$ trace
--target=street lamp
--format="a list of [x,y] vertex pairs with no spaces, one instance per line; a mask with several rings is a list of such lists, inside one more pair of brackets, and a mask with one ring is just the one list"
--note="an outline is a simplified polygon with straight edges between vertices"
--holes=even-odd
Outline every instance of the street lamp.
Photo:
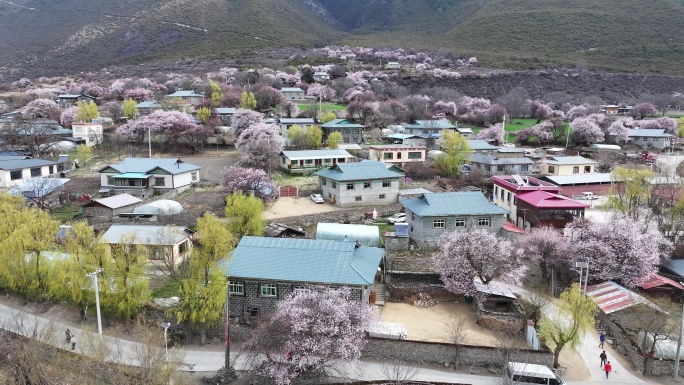
[[93,284],[95,288],[96,310],[97,318],[98,334],[102,336],[102,329],[100,309],[99,295],[98,274],[102,272],[103,270],[101,267],[93,272],[85,275],[93,278]]
[[165,356],[167,363],[168,361],[168,348],[167,331],[171,324],[171,323],[166,322],[168,323],[162,323],[161,325],[164,329],[165,349]]

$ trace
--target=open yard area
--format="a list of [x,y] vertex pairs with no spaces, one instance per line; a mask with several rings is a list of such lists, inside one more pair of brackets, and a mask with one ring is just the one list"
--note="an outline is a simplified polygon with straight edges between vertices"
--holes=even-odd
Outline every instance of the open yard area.
[[302,215],[328,212],[341,210],[340,208],[328,203],[316,204],[307,197],[301,197],[297,198],[291,197],[285,197],[283,198],[279,198],[266,208],[266,209],[263,213],[263,219],[274,219],[278,218]]
[[[322,103],[320,108],[324,111],[329,111],[334,110],[332,111],[345,110],[346,106],[339,104],[326,103]],[[302,104],[298,104],[298,109],[299,107],[300,111],[304,111],[312,107],[318,108],[319,107],[318,103],[300,103]]]

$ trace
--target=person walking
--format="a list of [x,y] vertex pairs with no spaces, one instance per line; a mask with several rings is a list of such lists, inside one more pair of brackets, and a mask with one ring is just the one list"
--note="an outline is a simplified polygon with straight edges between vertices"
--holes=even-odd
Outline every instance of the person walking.
[[604,348],[605,336],[604,332],[601,332],[599,338],[600,341],[599,348]]
[[606,378],[609,378],[609,374],[612,370],[612,364],[611,366],[610,361],[607,361],[605,365],[604,364],[604,369],[606,374]]
[[67,328],[65,332],[66,340],[67,343],[70,343],[71,341],[72,335],[70,329]]
[[607,355],[605,351],[605,349],[600,355],[600,361],[601,359],[600,367],[603,367],[604,365],[607,361]]
[[75,350],[76,343],[75,336],[72,335],[70,340],[71,342],[71,350]]

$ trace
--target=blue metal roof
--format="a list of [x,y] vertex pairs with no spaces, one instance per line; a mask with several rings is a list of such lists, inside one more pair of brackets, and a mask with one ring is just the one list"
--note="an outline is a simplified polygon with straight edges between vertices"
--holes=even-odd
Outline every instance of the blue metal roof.
[[108,166],[117,170],[121,173],[147,173],[157,168],[160,168],[172,174],[179,174],[200,169],[202,167],[187,163],[177,158],[125,158],[123,163],[111,164]]
[[143,108],[143,109],[148,108],[161,108],[161,106],[159,102],[155,101],[145,101],[138,103],[136,106],[138,109]]
[[404,176],[404,174],[389,170],[384,163],[373,161],[363,161],[365,162],[347,163],[339,163],[332,167],[316,172],[316,175],[333,180],[340,181],[371,180],[376,179],[396,179]]
[[281,90],[281,92],[304,92],[303,89],[302,89],[298,87],[283,87]]
[[357,247],[355,242],[345,241],[255,237],[246,236],[241,239],[228,262],[222,263],[221,268],[228,277],[261,279],[265,280],[356,285],[368,286],[372,283],[385,251],[380,248],[361,246]]
[[445,193],[436,193],[424,194],[417,198],[408,199],[400,201],[403,206],[419,216],[444,216],[467,215],[502,215],[510,212],[489,202],[481,192],[447,192]]

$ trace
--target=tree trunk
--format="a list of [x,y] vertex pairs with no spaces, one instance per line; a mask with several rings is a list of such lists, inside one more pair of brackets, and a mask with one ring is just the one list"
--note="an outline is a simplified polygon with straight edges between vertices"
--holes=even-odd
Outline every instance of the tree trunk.
[[552,298],[555,298],[556,294],[556,271],[555,264],[553,264],[551,270],[551,294]]
[[185,326],[186,342],[188,345],[191,344],[193,339],[192,330],[189,324],[186,324]]
[[556,347],[554,349],[554,359],[553,366],[554,368],[558,368],[559,366],[559,355],[562,350],[564,346],[564,344],[560,344],[562,345],[556,345]]
[[204,327],[203,326],[200,330],[200,346],[202,346],[206,345],[206,328]]

